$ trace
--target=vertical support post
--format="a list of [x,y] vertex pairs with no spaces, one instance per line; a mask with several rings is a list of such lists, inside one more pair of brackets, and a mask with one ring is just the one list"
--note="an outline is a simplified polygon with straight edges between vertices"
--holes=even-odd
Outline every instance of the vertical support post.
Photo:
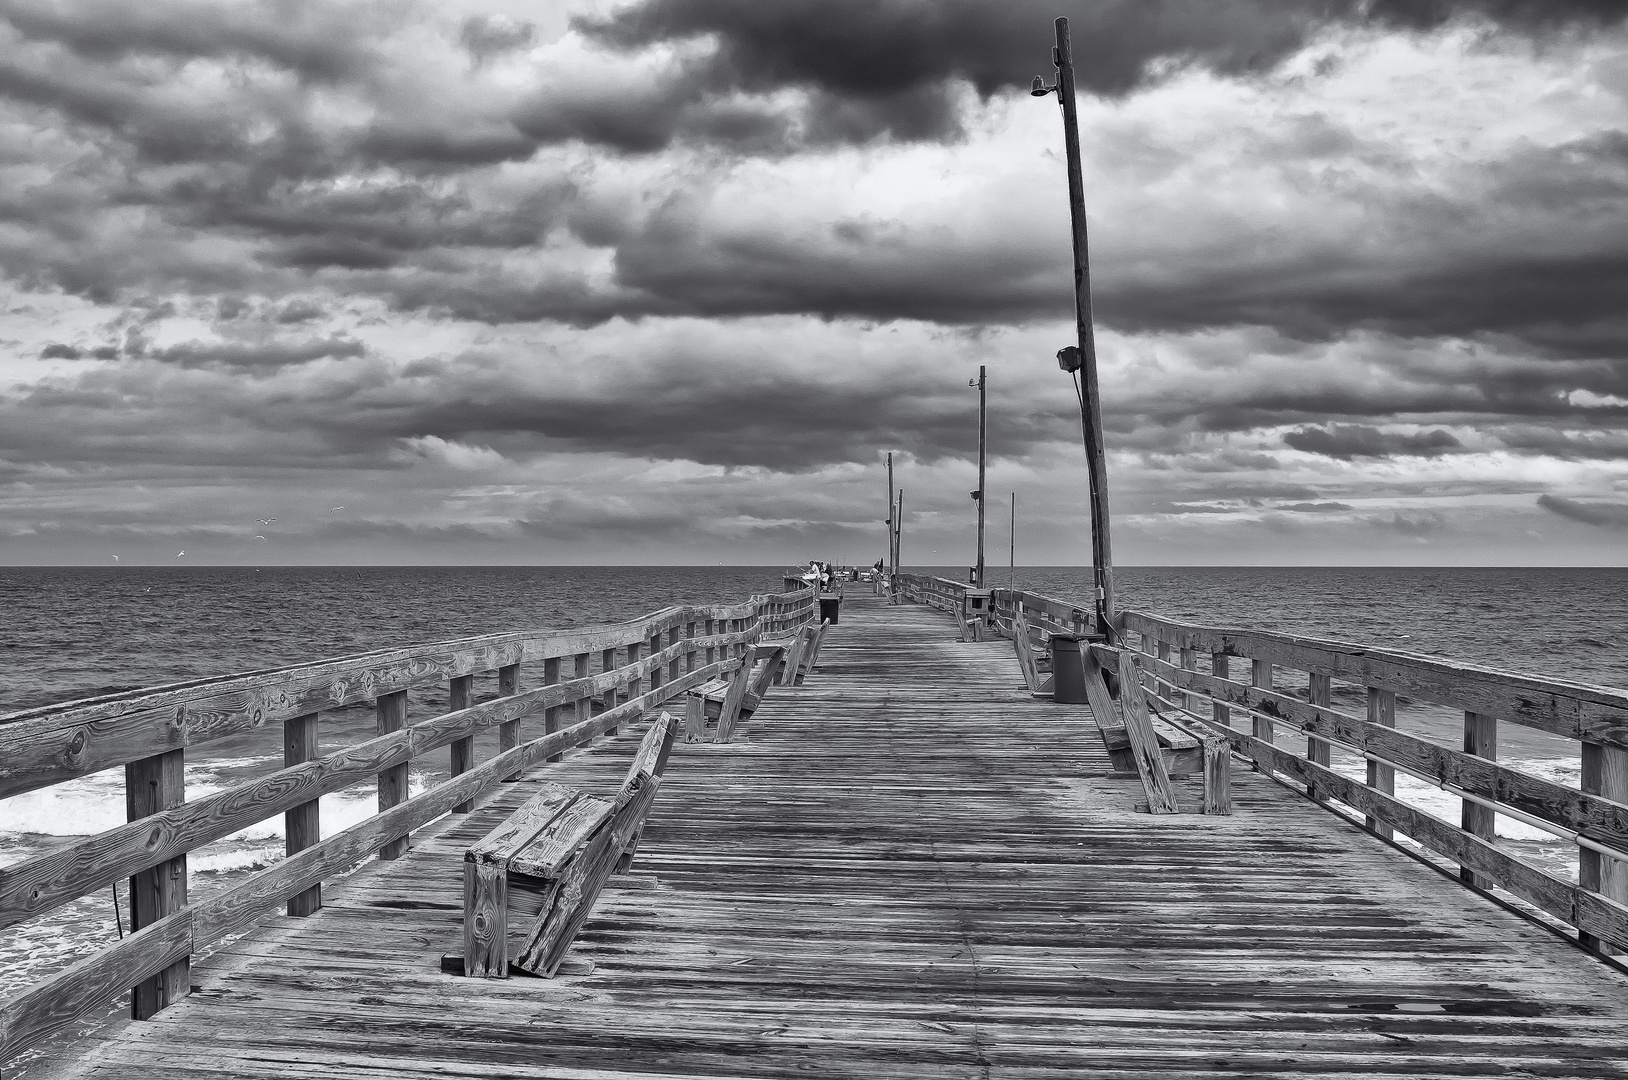
[[1058,70],[1057,93],[1062,107],[1072,231],[1077,339],[1081,365],[1082,431],[1087,458],[1092,530],[1092,559],[1096,588],[1096,612],[1099,629],[1114,640],[1116,622],[1105,459],[1094,335],[1087,230],[1069,26],[1066,17],[1055,21],[1056,45],[1053,58]]
[[508,979],[507,932],[508,887],[506,866],[482,861],[465,861],[464,866],[464,974],[468,977]]
[[[471,735],[450,744],[449,772],[454,777],[473,769],[475,755],[474,736]],[[449,712],[456,712],[472,707],[474,695],[473,691],[474,675],[452,677],[449,687]],[[468,813],[474,809],[473,799],[456,805],[452,813]]]
[[[400,804],[408,797],[409,779],[409,763],[390,767],[377,775],[378,810],[382,812]],[[379,695],[376,700],[377,734],[381,735],[400,730],[405,724],[407,712],[407,692],[403,690]],[[379,851],[379,859],[386,860],[397,859],[408,850],[408,837],[402,836],[385,844]]]
[[684,673],[690,673],[695,671],[698,665],[697,660],[697,649],[693,643],[697,635],[698,626],[697,622],[692,620],[687,623],[685,629],[685,640],[689,643],[684,654]]
[[[319,757],[319,713],[310,713],[284,721],[284,752],[285,768]],[[320,801],[314,799],[285,812],[285,854],[292,855],[320,841]],[[289,898],[286,910],[290,916],[302,917],[310,915],[321,908],[321,887],[319,883]]]
[[[664,681],[665,666],[658,661],[653,663],[649,675],[649,687],[652,692],[659,690]],[[660,630],[653,631],[650,638],[649,653],[651,657],[657,656],[662,650],[662,634]]]
[[[1197,650],[1185,646],[1180,649],[1179,656],[1179,666],[1184,670],[1197,672]],[[1189,690],[1183,696],[1182,701],[1185,708],[1190,712],[1195,712],[1199,707],[1199,695]]]
[[986,459],[987,455],[986,366],[980,364],[978,381],[979,399],[978,426],[978,487],[976,495],[977,503],[977,544],[975,574],[975,587],[982,590],[985,586]]
[[[1495,717],[1468,711],[1464,715],[1463,751],[1490,760],[1497,758],[1497,722]],[[1495,834],[1496,811],[1466,799],[1461,799],[1461,828],[1489,842],[1493,841]],[[1493,881],[1462,866],[1460,872],[1461,881],[1482,888],[1491,888]]]
[[[897,587],[900,562],[902,558],[902,533],[904,493],[901,487],[898,492],[894,518],[894,583]],[[891,602],[895,604],[901,601],[896,587]]]
[[[502,697],[513,696],[519,692],[519,675],[520,665],[516,663],[498,668],[498,695]],[[519,745],[521,730],[521,720],[517,719],[499,724],[499,752],[502,753],[515,748]],[[520,778],[522,773],[516,772],[504,778],[504,782],[517,782]]]
[[[1251,685],[1256,688],[1270,690],[1274,688],[1273,667],[1270,661],[1251,659]],[[1258,713],[1252,713],[1252,733],[1255,738],[1271,744],[1275,742],[1275,730],[1271,718]],[[1261,770],[1261,766],[1257,765],[1257,771]],[[1266,772],[1272,771],[1267,767]]]
[[[1581,774],[1581,791],[1628,804],[1628,752],[1585,740],[1582,745]],[[1628,864],[1585,848],[1579,848],[1579,886],[1621,903],[1628,904]],[[1604,955],[1612,955],[1620,951],[1609,942],[1587,932],[1579,934],[1581,945]]]
[[[1332,683],[1331,677],[1325,674],[1309,672],[1308,700],[1311,705],[1325,708],[1331,705]],[[1312,763],[1327,767],[1331,765],[1331,751],[1329,743],[1314,736],[1308,736],[1307,757]],[[1318,801],[1327,801],[1327,794],[1319,791],[1314,784],[1308,784],[1307,795]]]
[[[616,670],[616,655],[617,651],[614,647],[601,651],[601,672],[607,674]],[[614,709],[617,703],[617,688],[614,684],[603,693],[601,700],[602,707],[606,711]],[[609,734],[615,735],[620,728],[613,727],[609,729]]]
[[[558,684],[561,680],[561,658],[552,657],[544,659],[544,674],[543,681],[545,686]],[[553,706],[545,709],[545,735],[552,734],[561,729],[560,719],[565,706]],[[546,759],[550,762],[561,761],[562,754],[554,754]]]
[[[1367,721],[1387,727],[1395,727],[1395,692],[1374,687],[1367,687]],[[1367,764],[1366,777],[1367,785],[1387,795],[1394,794],[1394,768],[1370,760]],[[1393,837],[1394,831],[1369,814],[1366,818],[1366,826],[1376,834],[1388,839]]]
[[893,577],[896,572],[895,528],[896,524],[893,464],[893,453],[888,451],[887,458],[888,505],[888,517],[885,523],[887,528],[887,578],[891,594]]
[[[1211,673],[1215,678],[1228,679],[1230,675],[1230,658],[1228,654],[1222,653],[1211,653]],[[1215,723],[1231,727],[1231,714],[1228,706],[1219,702],[1212,702],[1212,717]]]
[[[733,625],[733,621],[709,618],[705,621],[704,634],[709,638],[720,632],[720,625]],[[719,647],[709,644],[704,650],[704,666],[710,666],[718,660]],[[724,651],[729,652],[726,646]]]
[[[630,700],[642,696],[644,691],[644,677],[636,671],[630,677],[628,692]],[[632,642],[627,647],[627,662],[630,667],[637,665],[643,653],[643,642]]]
[[[127,820],[134,821],[179,806],[184,800],[184,750],[180,748],[126,764]],[[132,930],[140,930],[187,905],[187,860],[185,853],[134,875],[128,880]],[[190,957],[179,961],[131,989],[131,1017],[137,1020],[145,1020],[190,993]]]
[[[677,682],[683,672],[684,653],[680,652],[669,661],[666,679],[667,683]],[[682,631],[680,627],[675,625],[667,633],[666,643],[669,648],[678,644],[681,639]]]
[[[584,693],[575,700],[575,722],[580,723],[592,718],[592,698]],[[588,677],[590,672],[591,653],[584,652],[574,655],[573,668],[573,679],[580,679]]]

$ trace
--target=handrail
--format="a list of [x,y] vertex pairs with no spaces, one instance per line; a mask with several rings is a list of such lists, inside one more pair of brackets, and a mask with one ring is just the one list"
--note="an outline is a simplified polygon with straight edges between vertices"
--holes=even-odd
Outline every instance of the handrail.
[[[528,766],[552,759],[707,681],[735,670],[760,636],[797,630],[813,622],[817,607],[812,588],[758,596],[740,603],[670,607],[628,622],[582,629],[488,635],[72,701],[0,717],[0,798],[124,763],[131,790],[132,821],[0,869],[0,929],[32,920],[123,878],[132,878],[132,934],[0,1002],[0,1062],[136,985],[134,1014],[144,1018],[185,993],[189,956],[288,903],[290,914],[307,914],[321,904],[313,890],[368,856],[395,857],[412,830],[446,813],[467,811],[475,800]],[[208,900],[187,904],[185,861],[187,852],[281,813],[289,816],[288,857]],[[184,801],[182,762],[186,748],[279,721],[285,725],[286,767],[197,800]],[[371,699],[379,710],[381,735],[333,754],[315,756],[315,727],[320,711]],[[379,778],[380,813],[325,839],[318,839],[317,799],[375,777]],[[415,756],[451,746],[452,777],[408,798],[404,771]],[[444,681],[451,687],[448,712],[407,724],[405,690]],[[473,737],[497,726],[501,752],[482,764],[473,763]],[[473,705],[471,679],[479,673],[497,673],[500,697]],[[521,692],[517,681],[521,662],[544,661],[543,685]],[[547,721],[542,734],[521,742],[520,721],[540,715]],[[308,735],[309,754],[295,754],[295,731]],[[562,679],[561,660],[572,657],[574,672]]]
[[[1271,632],[1198,626],[1130,610],[1121,615],[1123,637],[1136,637],[1141,683],[1156,702],[1227,738],[1233,749],[1269,773],[1300,783],[1308,796],[1327,803],[1332,797],[1363,816],[1368,828],[1389,838],[1393,828],[1457,864],[1466,883],[1503,889],[1577,930],[1583,944],[1594,949],[1628,948],[1628,692],[1393,650]],[[1579,741],[1584,764],[1580,787],[1570,787],[1497,762],[1495,733],[1500,719]],[[1523,820],[1578,845],[1580,873],[1576,886],[1497,846],[1494,826],[1497,813]],[[1464,750],[1395,729],[1398,695],[1464,711]],[[1394,792],[1394,773],[1399,769],[1458,795],[1465,805],[1457,827],[1408,803]],[[1332,707],[1334,681],[1362,688],[1368,700],[1366,717]],[[1367,761],[1365,781],[1354,780],[1331,768],[1331,746]],[[1306,690],[1296,693],[1278,686],[1284,670],[1305,672]],[[1305,755],[1278,744],[1286,728],[1307,737]],[[1231,659],[1249,660],[1248,684],[1232,678]],[[1247,715],[1251,732],[1233,727]]]

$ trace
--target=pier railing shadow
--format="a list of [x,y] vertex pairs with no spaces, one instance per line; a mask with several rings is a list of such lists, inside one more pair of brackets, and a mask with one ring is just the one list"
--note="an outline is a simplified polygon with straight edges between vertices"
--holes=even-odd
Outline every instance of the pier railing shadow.
[[[321,908],[320,885],[374,856],[388,860],[404,854],[410,832],[448,813],[460,813],[522,771],[638,720],[646,712],[740,666],[757,642],[797,633],[818,616],[814,590],[805,588],[729,604],[671,607],[628,622],[582,629],[508,633],[436,643],[62,703],[0,717],[0,799],[123,765],[129,822],[0,869],[0,930],[33,920],[128,877],[133,932],[0,1002],[0,1063],[130,990],[134,1018],[147,1018],[188,993],[191,956],[283,909],[299,917]],[[199,902],[187,902],[186,853],[281,814],[285,817],[287,858]],[[285,768],[194,800],[185,798],[184,769],[188,749],[282,725]],[[378,736],[334,753],[320,755],[317,740],[322,712],[371,701],[376,711]],[[377,777],[379,813],[322,840],[318,799]],[[408,767],[416,758],[448,747],[449,778],[413,796],[408,790]],[[408,724],[407,692],[440,684],[447,687],[449,711]],[[499,752],[477,765],[474,738],[496,727]],[[495,676],[498,696],[476,704],[475,676]],[[520,688],[521,664],[542,663],[542,686]],[[527,719],[543,719],[541,731],[521,732]]]
[[[1390,840],[1397,833],[1456,865],[1464,885],[1507,895],[1574,931],[1580,944],[1602,956],[1628,950],[1628,693],[1403,651],[1255,630],[1198,626],[1135,611],[1121,613],[1115,634],[1120,648],[1130,650],[1146,698],[1165,715],[1224,737],[1234,753],[1313,800],[1361,821],[1374,834]],[[1010,638],[1027,626],[1028,636],[1096,634],[1092,613],[1065,601],[998,587],[990,591],[982,630]],[[1575,746],[1582,767],[1576,788],[1497,762],[1498,724],[1511,723],[1562,737]],[[1495,828],[1498,814],[1522,822],[1577,848],[1579,873],[1575,884],[1497,842]],[[1458,749],[1396,728],[1398,699],[1463,711],[1463,743]],[[968,622],[968,586],[950,579],[902,574],[896,579],[901,598],[931,605]],[[1458,824],[1411,803],[1394,788],[1398,770],[1462,800]],[[1333,768],[1331,752],[1365,763],[1361,781]],[[1334,707],[1335,699],[1364,702],[1363,711]],[[1284,740],[1291,734],[1306,741],[1290,747]],[[1108,646],[1089,646],[1106,657]]]

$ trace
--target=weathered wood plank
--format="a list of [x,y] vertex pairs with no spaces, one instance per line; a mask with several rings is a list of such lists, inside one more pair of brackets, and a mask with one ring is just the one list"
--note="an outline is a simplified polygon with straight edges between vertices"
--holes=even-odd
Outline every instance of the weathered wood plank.
[[[1117,658],[1124,726],[1148,801],[1149,812],[1156,814],[1177,813],[1179,808],[1157,741],[1149,721],[1134,654],[1129,650],[1120,650]],[[1100,672],[1087,663],[1086,674],[1088,688],[1095,682],[1102,682]],[[1086,655],[1094,659],[1093,653],[1088,651]]]
[[[127,765],[125,783],[128,820],[134,824],[182,804],[185,798],[184,750],[176,750]],[[184,853],[132,876],[129,883],[130,926],[134,931],[152,925],[185,908],[187,901],[187,860]],[[131,1018],[145,1021],[189,992],[189,962],[183,958],[131,988]]]
[[[449,774],[456,776],[472,768],[475,760],[474,736],[470,735],[450,743],[449,764]],[[472,706],[474,694],[473,687],[474,675],[454,677],[450,682],[448,712],[459,712]],[[453,813],[469,813],[473,808],[473,802],[466,802],[454,808]]]
[[[284,768],[295,766],[319,758],[319,714],[311,713],[284,722]],[[320,800],[312,799],[285,810],[285,855],[291,855],[321,841]],[[305,891],[290,898],[287,907],[288,915],[298,917],[307,916],[321,908],[321,885],[317,884]]]

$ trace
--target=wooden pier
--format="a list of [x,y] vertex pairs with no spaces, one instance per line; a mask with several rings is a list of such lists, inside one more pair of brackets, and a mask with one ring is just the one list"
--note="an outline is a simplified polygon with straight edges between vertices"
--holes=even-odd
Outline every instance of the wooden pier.
[[[1458,1076],[1628,1076],[1628,976],[1572,942],[1430,866],[1264,772],[1233,769],[1231,816],[1136,813],[1143,783],[1112,770],[1087,708],[1034,697],[1009,640],[957,641],[957,621],[926,604],[895,604],[851,590],[804,686],[775,687],[735,742],[678,745],[630,874],[612,879],[559,978],[473,979],[442,973],[441,956],[460,947],[463,853],[547,780],[608,794],[620,784],[642,730],[635,724],[528,770],[482,803],[417,830],[401,858],[373,862],[322,893],[321,907],[305,917],[275,916],[190,967],[191,991],[145,1021],[119,1020],[49,1041],[28,1073],[66,1077],[311,1077],[450,1076],[625,1080],[688,1077]],[[1173,781],[1179,800],[1198,801],[1197,778]]]

